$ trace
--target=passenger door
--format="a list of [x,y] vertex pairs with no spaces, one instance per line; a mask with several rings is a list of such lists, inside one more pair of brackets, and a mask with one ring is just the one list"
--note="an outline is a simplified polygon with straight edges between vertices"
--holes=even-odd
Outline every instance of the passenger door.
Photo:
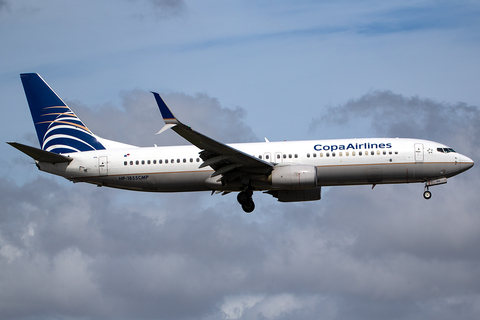
[[415,149],[415,162],[423,162],[424,160],[424,147],[422,143],[415,143],[414,147]]
[[99,175],[102,176],[107,176],[108,174],[108,160],[107,156],[100,156],[98,159],[98,163]]

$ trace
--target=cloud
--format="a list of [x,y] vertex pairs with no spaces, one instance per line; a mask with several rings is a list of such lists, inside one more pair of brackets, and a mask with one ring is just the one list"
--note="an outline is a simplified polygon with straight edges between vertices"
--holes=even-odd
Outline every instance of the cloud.
[[[186,10],[187,6],[185,4],[184,0],[147,0],[147,2],[153,7],[155,15],[159,18],[167,18],[175,16],[179,16],[183,14]],[[144,17],[144,14],[140,15],[136,14],[137,17]],[[139,1],[137,0],[129,0],[132,1]]]
[[418,138],[432,140],[447,144],[465,153],[472,153],[476,156],[480,155],[474,146],[480,137],[480,127],[476,124],[480,123],[480,110],[476,107],[462,102],[454,103],[439,102],[429,99],[416,96],[408,97],[388,91],[374,91],[357,99],[353,99],[342,105],[328,107],[323,114],[315,118],[310,125],[310,131],[314,131],[321,125],[343,125],[351,124],[355,125],[360,121],[366,121],[374,134],[381,136],[413,138]]
[[[159,135],[155,135],[164,125],[164,123],[153,96],[151,93],[137,89],[121,93],[122,101],[121,106],[108,105],[96,106],[87,106],[78,101],[67,101],[67,103],[93,132],[102,137],[108,139],[140,146],[169,145],[190,144],[171,130]],[[218,100],[202,92],[192,96],[182,93],[171,93],[161,95],[173,112],[182,122],[207,135],[224,143],[258,141],[253,132],[244,122],[246,111],[240,107],[233,109],[222,107]]]
[[10,7],[10,3],[6,0],[0,0],[0,12],[4,10],[8,10]]
[[[17,185],[8,178],[0,179],[0,270],[0,319],[32,318],[46,319],[54,315],[59,318],[124,319],[341,319],[381,319],[395,317],[406,319],[474,319],[480,308],[479,227],[478,172],[473,169],[434,189],[432,201],[424,201],[422,184],[377,186],[373,191],[369,186],[326,188],[320,202],[280,204],[268,195],[255,194],[257,209],[253,214],[245,215],[232,195],[212,197],[207,193],[151,194],[103,188],[85,184],[65,184],[60,178],[44,175],[24,185]],[[465,141],[464,146],[474,145],[478,136],[475,130],[477,107],[459,104],[440,103],[426,99],[408,98],[388,92],[374,92],[327,111],[324,116],[339,126],[362,118],[373,125],[374,131],[392,134],[433,135],[444,141]],[[148,135],[161,128],[162,122],[150,93],[134,90],[123,93],[121,106],[86,106],[79,102],[68,102],[93,131],[107,138],[138,144],[149,144]],[[192,96],[176,93],[163,96],[178,117],[198,130],[221,140],[253,138],[251,130],[243,121],[244,110],[223,108],[216,99],[204,94]],[[325,122],[321,115],[312,126]],[[408,115],[415,111],[419,114],[413,118]],[[462,135],[472,129],[472,135]],[[435,126],[439,121],[444,127]]]

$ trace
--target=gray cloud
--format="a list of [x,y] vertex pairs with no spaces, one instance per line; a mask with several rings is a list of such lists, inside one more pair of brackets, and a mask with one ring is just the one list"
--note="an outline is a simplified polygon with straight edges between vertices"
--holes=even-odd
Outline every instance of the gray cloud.
[[478,140],[472,137],[480,138],[480,129],[478,125],[480,121],[480,110],[475,106],[460,102],[454,104],[417,97],[407,97],[387,91],[376,91],[355,99],[351,100],[343,105],[329,107],[323,114],[312,121],[309,130],[314,131],[321,125],[339,125],[354,124],[361,120],[366,120],[375,134],[381,136],[415,138],[419,138],[437,141],[447,144],[466,152],[474,152],[479,155],[477,150],[474,146]]
[[180,10],[184,8],[185,6],[185,4],[183,0],[149,0],[155,7],[162,8],[167,8],[173,10]]
[[[122,93],[122,103],[120,107],[111,105],[93,106],[86,106],[77,101],[68,101],[68,104],[86,124],[91,130],[101,137],[140,146],[189,144],[188,142],[170,130],[160,135],[154,135],[165,125],[152,94],[138,89]],[[246,111],[240,107],[233,109],[222,107],[217,99],[210,97],[204,93],[199,93],[194,96],[190,96],[183,93],[173,93],[161,95],[174,113],[182,122],[211,137],[226,143],[231,142],[239,142],[258,141],[253,132],[244,122]]]
[[10,3],[6,0],[0,0],[0,12],[4,10],[8,10],[10,6]]
[[[480,252],[478,248],[480,223],[478,215],[478,173],[475,168],[432,190],[435,198],[427,202],[422,197],[422,185],[361,186],[325,189],[321,202],[282,204],[267,195],[255,194],[258,209],[248,216],[240,209],[233,195],[211,197],[208,193],[162,194],[136,193],[81,184],[66,184],[63,180],[45,175],[19,187],[8,178],[0,179],[0,284],[0,319],[36,318],[46,319],[54,315],[58,318],[122,319],[382,319],[389,318],[410,319],[475,319],[480,309]],[[465,130],[473,130],[477,121],[475,108],[459,104],[459,110],[448,113],[456,106],[384,93],[386,99],[360,98],[339,107],[328,116],[340,125],[360,116],[371,122],[383,121],[372,128],[395,135],[430,135],[451,142],[465,140],[465,146],[476,145],[476,133],[464,136]],[[147,145],[153,141],[142,139],[160,128],[162,121],[150,93],[135,90],[123,93],[122,108],[111,106],[87,107],[78,102],[70,104],[91,129],[107,138]],[[240,140],[253,135],[242,119],[244,111],[222,108],[216,100],[206,95],[165,94],[166,101],[183,121],[216,138]],[[442,120],[446,127],[461,123],[463,127],[446,133],[432,124]],[[415,103],[420,111],[418,119],[410,119],[406,114]],[[413,121],[426,125],[404,128]],[[18,167],[32,164],[17,162]]]
[[[184,0],[147,0],[153,9],[153,11],[158,18],[167,18],[181,15],[186,11],[187,7]],[[136,17],[139,18],[143,18],[146,14],[137,14]],[[139,1],[137,0],[129,0],[132,1]]]

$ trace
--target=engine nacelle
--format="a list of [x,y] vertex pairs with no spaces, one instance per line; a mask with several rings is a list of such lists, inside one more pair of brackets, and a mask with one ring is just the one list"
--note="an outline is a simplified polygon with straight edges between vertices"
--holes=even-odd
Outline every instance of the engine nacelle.
[[271,174],[270,179],[271,183],[274,188],[285,189],[296,189],[313,188],[317,186],[317,171],[315,166],[309,165],[287,165],[283,166],[276,166],[273,170]]
[[271,190],[265,193],[270,194],[281,202],[293,202],[310,201],[321,200],[321,190],[320,186],[315,188],[306,189],[288,190]]

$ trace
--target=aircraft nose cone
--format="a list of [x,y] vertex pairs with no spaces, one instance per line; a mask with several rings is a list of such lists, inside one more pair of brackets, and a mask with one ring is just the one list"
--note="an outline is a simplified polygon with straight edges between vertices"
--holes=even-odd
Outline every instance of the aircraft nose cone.
[[460,162],[462,169],[466,170],[474,166],[474,161],[468,157],[467,156],[461,155],[460,158]]

